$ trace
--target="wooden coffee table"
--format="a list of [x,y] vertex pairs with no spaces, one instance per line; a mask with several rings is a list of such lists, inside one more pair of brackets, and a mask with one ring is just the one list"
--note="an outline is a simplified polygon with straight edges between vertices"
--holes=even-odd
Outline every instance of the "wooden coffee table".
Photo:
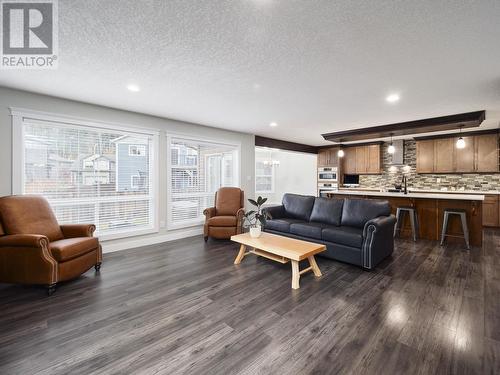
[[[267,258],[284,264],[291,260],[292,272],[292,289],[299,289],[299,283],[300,275],[307,272],[312,271],[316,277],[322,276],[321,272],[315,260],[314,255],[327,249],[325,245],[295,239],[263,232],[259,238],[252,238],[249,233],[240,234],[231,236],[231,240],[241,244],[239,252],[233,264],[240,264],[243,258],[249,254],[253,254]],[[307,258],[311,266],[299,271],[299,261]],[[253,248],[253,250],[246,251],[247,247]]]

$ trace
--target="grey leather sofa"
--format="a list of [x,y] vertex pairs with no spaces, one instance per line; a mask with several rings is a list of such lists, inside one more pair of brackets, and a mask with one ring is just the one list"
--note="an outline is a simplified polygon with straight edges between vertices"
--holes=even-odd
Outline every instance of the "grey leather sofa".
[[396,220],[395,216],[391,215],[390,204],[386,201],[382,201],[363,199],[336,199],[322,198],[292,194],[285,194],[282,201],[282,205],[264,208],[264,212],[269,216],[263,231],[290,237],[325,244],[328,250],[317,255],[363,267],[365,269],[372,269],[393,252],[394,246],[393,233]]

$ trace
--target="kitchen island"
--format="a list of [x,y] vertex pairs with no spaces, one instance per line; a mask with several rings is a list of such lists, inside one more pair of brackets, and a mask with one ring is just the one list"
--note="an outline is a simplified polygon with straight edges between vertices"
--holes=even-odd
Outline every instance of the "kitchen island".
[[[467,213],[467,219],[470,235],[470,243],[474,246],[481,246],[482,242],[482,201],[486,198],[481,194],[460,194],[411,192],[407,194],[395,192],[365,191],[355,190],[340,190],[328,194],[328,197],[360,199],[376,199],[389,201],[393,215],[398,207],[409,206],[416,208],[419,224],[419,229],[418,238],[423,239],[439,241],[443,222],[443,213],[446,208],[465,209]],[[451,215],[447,233],[454,236],[462,236],[462,231],[459,216]],[[405,215],[402,222],[401,229],[401,237],[411,238],[411,229],[408,215]],[[447,237],[448,242],[462,243],[465,246],[463,238]]]

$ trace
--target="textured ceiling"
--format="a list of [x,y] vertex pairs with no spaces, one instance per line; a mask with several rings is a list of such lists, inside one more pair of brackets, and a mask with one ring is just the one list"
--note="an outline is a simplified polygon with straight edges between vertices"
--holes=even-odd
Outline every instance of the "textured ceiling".
[[[179,0],[175,1],[59,0],[59,69],[52,71],[0,71],[0,85],[218,127],[311,144],[325,144],[320,134],[337,130],[384,124],[483,109],[487,109],[490,122],[500,116],[500,0],[467,1],[427,0],[412,1],[252,0]],[[390,92],[400,92],[401,102],[391,105],[384,100]],[[125,88],[128,83],[137,83],[142,91],[133,94]],[[267,126],[272,120],[280,124],[275,129]]]

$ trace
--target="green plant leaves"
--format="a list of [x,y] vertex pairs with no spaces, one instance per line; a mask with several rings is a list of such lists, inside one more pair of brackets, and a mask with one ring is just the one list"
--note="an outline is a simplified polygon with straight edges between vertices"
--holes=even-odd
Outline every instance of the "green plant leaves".
[[257,207],[260,205],[256,202],[256,201],[252,199],[248,199],[249,202],[253,205]]
[[252,199],[248,199],[249,202],[253,205],[257,207],[259,207],[263,205],[268,199],[269,198],[264,198],[261,196],[260,195],[257,199],[257,200]]

